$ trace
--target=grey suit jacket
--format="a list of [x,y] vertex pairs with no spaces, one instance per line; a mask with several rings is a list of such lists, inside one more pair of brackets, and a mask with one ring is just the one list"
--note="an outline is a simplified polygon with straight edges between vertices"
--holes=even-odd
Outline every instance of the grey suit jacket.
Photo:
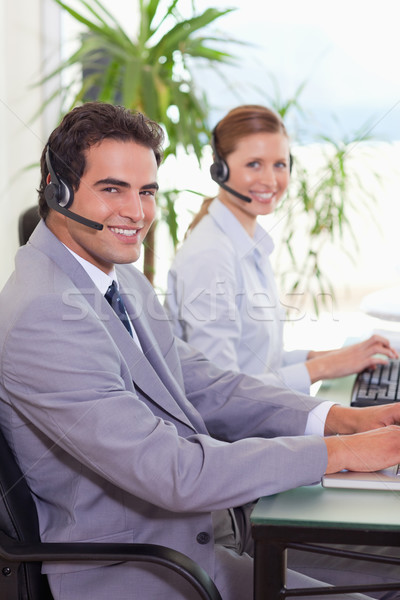
[[[310,409],[319,404],[317,399],[278,388],[266,387],[253,378],[219,370],[196,351],[173,337],[168,319],[148,281],[131,265],[117,267],[118,278],[125,302],[143,348],[141,352],[82,267],[42,222],[31,237],[31,241],[17,252],[15,271],[0,294],[0,423],[35,496],[43,541],[76,541],[143,542],[169,545],[192,557],[214,577],[215,557],[211,511],[240,505],[264,495],[320,480],[327,463],[326,445],[318,436],[302,436]],[[149,572],[146,597],[180,597],[178,593],[168,596],[168,584]],[[88,565],[47,565],[43,568],[48,574],[89,569]],[[99,586],[92,597],[110,599],[109,593]],[[140,582],[143,569],[135,567]],[[126,585],[122,577],[117,585]]]

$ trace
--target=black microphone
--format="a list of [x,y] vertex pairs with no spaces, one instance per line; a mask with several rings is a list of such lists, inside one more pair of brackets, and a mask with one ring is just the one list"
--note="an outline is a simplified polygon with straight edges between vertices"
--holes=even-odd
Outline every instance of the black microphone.
[[215,180],[219,185],[219,186],[238,198],[248,203],[252,202],[251,198],[240,193],[235,190],[224,183],[220,181]]
[[224,189],[233,195],[244,201],[249,203],[253,201],[251,198],[240,193],[235,190],[226,184],[225,182],[229,177],[229,170],[226,162],[219,158],[210,167],[211,178],[216,182]]
[[219,186],[238,198],[248,203],[252,202],[251,198],[240,193],[230,187],[225,183],[229,178],[230,174],[228,164],[219,154],[216,146],[215,127],[211,137],[211,146],[213,151],[214,161],[210,167],[210,173],[213,180],[219,184]]
[[45,195],[46,201],[49,207],[56,211],[77,222],[93,229],[99,230],[103,230],[103,225],[100,223],[86,218],[73,212],[66,208],[60,205],[57,200],[55,194],[50,195],[51,191],[47,191],[49,186],[47,186],[45,190]]
[[73,202],[74,195],[72,187],[57,176],[55,171],[52,166],[50,156],[50,149],[48,146],[46,153],[46,162],[50,175],[51,180],[44,190],[44,195],[48,206],[54,210],[75,221],[86,226],[96,230],[102,230],[103,226],[101,223],[88,219],[69,210],[68,208]]
[[[248,203],[252,202],[251,198],[236,191],[225,183],[229,179],[230,175],[229,167],[225,159],[223,159],[219,154],[216,145],[216,126],[211,134],[211,147],[213,152],[214,160],[210,167],[210,173],[213,180],[218,183],[220,187],[224,189],[236,197]],[[291,173],[293,160],[291,153],[289,156],[289,169]]]

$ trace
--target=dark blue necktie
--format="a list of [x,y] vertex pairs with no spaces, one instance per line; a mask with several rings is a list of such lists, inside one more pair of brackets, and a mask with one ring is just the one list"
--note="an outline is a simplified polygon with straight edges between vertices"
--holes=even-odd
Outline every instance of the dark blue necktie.
[[126,309],[121,296],[119,292],[115,281],[113,281],[106,292],[105,297],[132,337],[132,331],[130,323],[127,314]]

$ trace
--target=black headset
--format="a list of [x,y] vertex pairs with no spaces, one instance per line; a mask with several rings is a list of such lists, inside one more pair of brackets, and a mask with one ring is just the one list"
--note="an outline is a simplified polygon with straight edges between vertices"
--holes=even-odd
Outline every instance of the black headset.
[[55,201],[59,207],[68,208],[70,207],[73,201],[74,195],[73,191],[70,185],[63,181],[56,173],[52,166],[51,159],[51,152],[48,145],[46,152],[46,163],[50,176],[51,180],[46,187],[44,193],[47,203],[53,205]]
[[[229,179],[230,175],[228,164],[219,154],[216,147],[216,127],[212,130],[211,141],[211,146],[213,153],[214,161],[210,167],[210,172],[212,179],[220,185],[224,189],[241,199],[247,202],[252,202],[251,198],[241,194],[232,188],[227,186],[225,182]],[[293,159],[292,155],[289,153],[289,171],[292,172]]]
[[211,146],[213,154],[213,158],[214,162],[210,167],[210,172],[212,179],[218,183],[223,183],[229,179],[229,168],[227,163],[219,154],[217,150],[216,143],[216,128],[212,131],[211,140]]
[[82,224],[94,229],[99,230],[103,230],[103,225],[99,223],[86,218],[71,211],[69,209],[73,202],[74,194],[72,187],[57,175],[51,163],[51,151],[49,145],[47,147],[45,158],[47,167],[50,175],[50,183],[48,183],[44,191],[44,195],[48,206],[54,210]]

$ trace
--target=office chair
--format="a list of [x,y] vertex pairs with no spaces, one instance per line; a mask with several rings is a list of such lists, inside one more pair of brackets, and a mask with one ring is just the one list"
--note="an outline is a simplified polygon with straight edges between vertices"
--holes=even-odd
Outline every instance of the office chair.
[[38,208],[36,205],[27,209],[21,213],[18,224],[19,242],[20,246],[24,245],[28,240],[31,234],[40,220],[40,217],[38,212]]
[[206,572],[192,560],[178,551],[158,545],[151,544],[93,543],[40,543],[38,520],[36,507],[28,485],[1,431],[0,432],[0,598],[6,600],[53,600],[46,576],[41,574],[41,561],[91,561],[95,560],[132,561],[152,563],[171,569],[184,578],[197,592],[200,600],[222,600],[217,588]]

